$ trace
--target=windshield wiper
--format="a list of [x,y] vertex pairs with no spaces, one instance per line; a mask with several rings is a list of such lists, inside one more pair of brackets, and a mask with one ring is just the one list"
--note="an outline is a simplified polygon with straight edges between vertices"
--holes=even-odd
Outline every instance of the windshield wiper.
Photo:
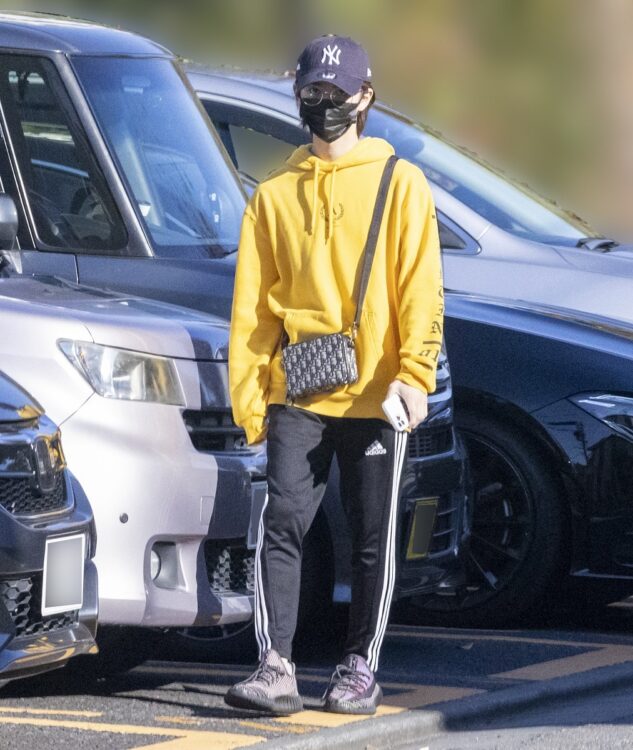
[[606,237],[583,237],[576,244],[577,247],[581,247],[593,251],[599,251],[604,253],[608,252],[621,243]]

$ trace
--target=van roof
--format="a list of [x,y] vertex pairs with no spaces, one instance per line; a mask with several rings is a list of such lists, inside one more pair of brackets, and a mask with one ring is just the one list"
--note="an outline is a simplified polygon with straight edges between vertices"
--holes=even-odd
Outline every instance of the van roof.
[[93,22],[50,13],[20,12],[4,12],[0,13],[0,47],[12,50],[51,52],[57,51],[69,54],[112,55],[167,56],[174,57],[171,52],[157,43],[139,35]]

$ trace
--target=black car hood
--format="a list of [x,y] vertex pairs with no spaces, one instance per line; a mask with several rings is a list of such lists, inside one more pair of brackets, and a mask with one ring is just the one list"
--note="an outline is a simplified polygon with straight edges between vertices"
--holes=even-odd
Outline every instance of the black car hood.
[[633,325],[626,322],[573,309],[522,300],[510,300],[503,298],[446,290],[446,315],[461,319],[476,320],[501,327],[534,332],[555,337],[566,336],[572,339],[588,329],[595,333],[617,338],[633,345]]

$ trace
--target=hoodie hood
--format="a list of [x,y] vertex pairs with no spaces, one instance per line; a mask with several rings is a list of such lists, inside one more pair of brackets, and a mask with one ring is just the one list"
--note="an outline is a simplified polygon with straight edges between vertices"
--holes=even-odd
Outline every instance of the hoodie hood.
[[336,204],[335,187],[337,171],[353,166],[378,161],[384,161],[395,152],[393,147],[385,139],[374,137],[362,137],[351,150],[335,160],[326,160],[322,159],[312,152],[310,143],[296,148],[286,161],[287,166],[300,171],[311,172],[313,176],[310,234],[314,234],[318,212],[318,197],[320,180],[330,179],[327,210],[328,214],[327,231],[326,240],[333,230],[333,208]]

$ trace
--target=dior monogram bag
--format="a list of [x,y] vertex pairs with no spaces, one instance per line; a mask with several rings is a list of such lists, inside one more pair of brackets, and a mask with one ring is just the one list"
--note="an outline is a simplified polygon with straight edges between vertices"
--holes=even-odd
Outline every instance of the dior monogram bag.
[[362,306],[367,287],[390,181],[398,157],[390,156],[387,161],[381,178],[370,226],[363,254],[363,265],[355,317],[352,326],[351,333],[343,332],[324,335],[290,345],[285,330],[282,335],[282,361],[287,385],[286,400],[291,404],[296,398],[315,393],[331,391],[341,385],[355,383],[358,379],[358,371],[355,344],[355,339],[360,323]]

